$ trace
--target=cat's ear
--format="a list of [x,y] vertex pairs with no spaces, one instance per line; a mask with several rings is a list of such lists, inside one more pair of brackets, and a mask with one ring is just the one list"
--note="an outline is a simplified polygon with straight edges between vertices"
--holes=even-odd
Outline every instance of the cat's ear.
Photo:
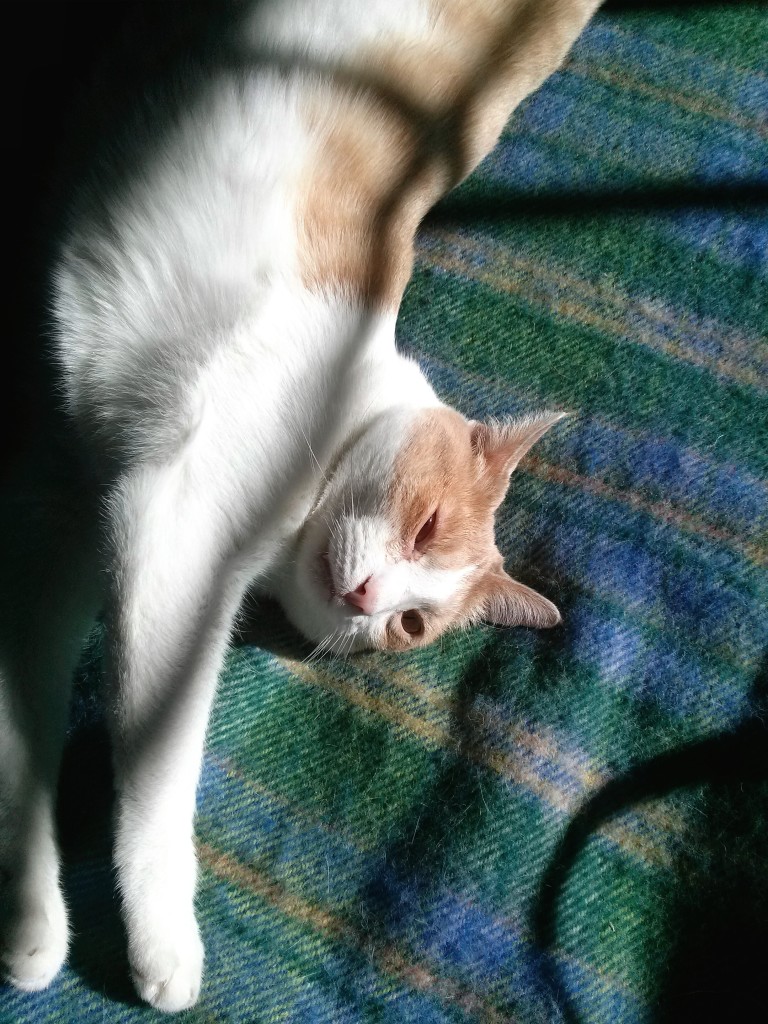
[[482,472],[487,475],[498,489],[500,501],[506,490],[510,476],[528,450],[557,422],[566,417],[566,413],[549,411],[517,419],[484,422],[474,421],[470,423],[472,448],[475,455],[481,462]]
[[536,628],[550,628],[557,625],[562,621],[559,611],[555,605],[536,591],[513,579],[503,569],[490,570],[478,583],[474,596],[474,615],[484,621],[503,626],[528,626]]

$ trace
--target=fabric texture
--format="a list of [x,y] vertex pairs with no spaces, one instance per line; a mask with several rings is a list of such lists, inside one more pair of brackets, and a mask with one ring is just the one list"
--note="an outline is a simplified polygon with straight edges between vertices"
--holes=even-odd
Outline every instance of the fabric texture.
[[[191,1022],[517,1022],[522,1023],[762,1020],[768,935],[768,633],[767,370],[768,258],[768,18],[760,4],[599,14],[561,71],[515,113],[498,148],[425,224],[399,324],[399,344],[418,359],[441,395],[474,418],[554,408],[571,412],[518,468],[498,523],[498,540],[511,572],[558,603],[565,622],[550,632],[485,627],[448,636],[434,647],[406,656],[366,655],[304,664],[288,628],[272,608],[251,607],[226,664],[207,744],[196,821],[201,868],[198,909],[208,957],[200,1003],[182,1017]],[[109,856],[111,773],[98,697],[99,633],[82,661],[62,782],[62,837],[75,935],[69,965],[48,991],[29,996],[0,988],[0,1022],[165,1020],[132,996]]]

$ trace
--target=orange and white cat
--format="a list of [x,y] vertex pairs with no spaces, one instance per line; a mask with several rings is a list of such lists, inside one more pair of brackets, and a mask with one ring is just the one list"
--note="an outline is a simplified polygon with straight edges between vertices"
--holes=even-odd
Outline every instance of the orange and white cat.
[[470,422],[440,401],[415,364],[396,352],[394,336],[398,306],[411,269],[415,231],[425,211],[491,149],[514,106],[556,68],[598,3],[594,0],[269,0],[237,5],[208,62],[153,93],[116,131],[74,196],[54,273],[52,308],[63,393],[85,457],[98,479],[98,525],[89,550],[88,513],[76,514],[42,545],[47,570],[23,598],[24,632],[5,625],[0,660],[0,855],[2,962],[9,981],[29,991],[47,985],[66,959],[68,917],[60,888],[53,808],[70,681],[84,630],[101,604],[108,612],[110,711],[118,792],[116,858],[133,978],[142,998],[169,1012],[195,1003],[204,958],[193,908],[196,868],[192,837],[195,795],[208,716],[232,623],[246,588],[254,584],[279,599],[293,623],[321,650],[341,653],[366,647],[399,650],[430,642],[448,627],[479,620],[549,627],[560,620],[554,604],[506,575],[494,539],[494,516],[518,460],[561,415],[552,411],[502,423]]

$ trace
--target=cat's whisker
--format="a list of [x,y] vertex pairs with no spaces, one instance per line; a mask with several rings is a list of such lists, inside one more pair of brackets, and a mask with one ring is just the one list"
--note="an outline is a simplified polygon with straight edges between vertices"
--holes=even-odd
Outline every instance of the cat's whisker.
[[336,536],[339,527],[338,518],[336,515],[328,511],[324,511],[322,516],[324,525],[331,535]]
[[332,649],[335,639],[337,631],[334,630],[325,637],[316,647],[307,660],[308,662],[313,662],[318,660]]
[[355,634],[350,632],[347,636],[348,642],[344,646],[343,652],[341,656],[343,660],[347,661],[352,649],[355,639]]
[[349,634],[343,633],[338,633],[331,649],[333,654],[343,658],[342,652]]
[[327,645],[330,637],[334,634],[329,634],[320,641],[301,662],[302,665],[307,665],[318,659]]
[[318,459],[304,430],[300,423],[298,423],[299,428],[309,450],[310,454],[322,476],[325,482],[329,482],[321,464]]

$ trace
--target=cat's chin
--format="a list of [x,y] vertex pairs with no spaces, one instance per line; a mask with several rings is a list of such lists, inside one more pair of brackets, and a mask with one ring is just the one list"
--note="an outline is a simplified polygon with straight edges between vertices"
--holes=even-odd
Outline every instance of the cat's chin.
[[311,657],[318,657],[322,655],[340,655],[344,657],[348,655],[379,648],[381,644],[376,642],[375,633],[369,629],[363,617],[345,614],[338,609],[339,615],[321,615],[307,605],[300,609],[286,602],[282,602],[286,616],[312,647]]
[[361,614],[347,604],[336,594],[326,553],[322,550],[314,550],[318,545],[307,545],[297,558],[289,585],[281,587],[277,596],[289,621],[317,651],[318,655],[322,653],[347,655],[381,647],[374,620]]

